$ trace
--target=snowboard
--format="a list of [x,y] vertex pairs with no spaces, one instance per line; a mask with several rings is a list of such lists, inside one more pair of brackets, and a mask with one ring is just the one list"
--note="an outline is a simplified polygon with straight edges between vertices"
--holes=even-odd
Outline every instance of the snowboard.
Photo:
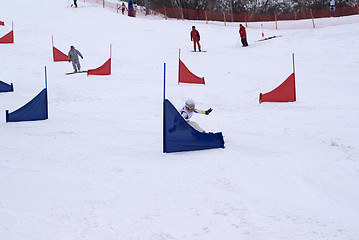
[[202,51],[204,50],[200,51],[193,51],[193,50],[190,52],[207,52],[206,50]]
[[87,71],[81,71],[77,72],[71,72],[65,74],[68,75],[80,73],[87,73]]
[[282,37],[280,36],[273,36],[265,38],[264,38],[257,41],[257,42],[269,40],[275,38]]

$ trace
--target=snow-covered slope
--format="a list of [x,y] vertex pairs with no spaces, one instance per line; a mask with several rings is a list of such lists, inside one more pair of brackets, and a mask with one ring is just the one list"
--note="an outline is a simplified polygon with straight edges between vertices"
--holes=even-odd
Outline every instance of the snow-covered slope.
[[[4,20],[6,25],[0,27],[0,37],[11,30],[11,22],[14,22],[15,44],[0,45],[0,80],[14,83],[15,93],[0,93],[0,192],[0,240],[97,239],[229,239],[304,240],[357,239],[359,235],[359,126],[358,122],[359,110],[358,82],[359,68],[359,16],[350,17],[352,23],[316,29],[266,30],[266,36],[281,35],[282,37],[262,42],[256,42],[262,35],[259,27],[247,28],[249,48],[240,48],[238,41],[238,24],[206,24],[202,22],[167,20],[155,17],[129,18],[104,9],[100,6],[79,2],[79,9],[67,8],[65,0],[13,1],[0,0],[0,20]],[[225,137],[226,148],[212,150],[171,154],[162,154],[163,62],[168,66],[166,95],[178,109],[188,97],[195,99],[199,108],[214,108],[209,116],[197,115],[192,118],[207,131],[222,131]],[[13,111],[25,104],[44,88],[44,65],[48,71],[49,120],[35,122],[5,123],[5,109]],[[112,76],[64,75],[73,69],[69,62],[53,63],[52,58],[51,38],[53,34],[55,47],[67,53],[72,44],[85,56],[81,63],[84,69],[95,68],[103,64],[109,57],[109,48],[112,43]],[[295,53],[297,93],[297,103],[270,103],[258,104],[258,95],[273,89],[288,77],[292,71],[291,53]],[[206,78],[206,86],[177,85],[178,55],[180,47],[182,60],[193,73]],[[201,35],[201,44],[207,53],[193,53],[188,31],[195,24]]]

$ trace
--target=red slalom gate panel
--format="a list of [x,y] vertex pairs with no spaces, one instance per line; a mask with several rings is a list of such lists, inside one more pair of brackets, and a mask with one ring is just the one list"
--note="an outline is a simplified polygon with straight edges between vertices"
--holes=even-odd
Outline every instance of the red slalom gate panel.
[[56,62],[64,61],[68,61],[68,56],[59,50],[55,47],[53,47],[53,61]]
[[190,71],[189,70],[181,60],[179,58],[179,68],[178,83],[182,83],[199,84],[205,84],[205,82],[204,77],[201,78],[195,75]]
[[13,30],[11,31],[7,34],[0,38],[0,44],[14,43],[14,41]]
[[111,73],[111,58],[109,58],[103,65],[98,68],[94,69],[90,69],[87,71],[87,75],[110,75]]
[[292,102],[296,101],[295,77],[295,75],[293,72],[283,83],[276,88],[270,92],[264,94],[260,93],[259,99],[259,103],[266,102]]
[[0,21],[0,26],[4,26],[4,22],[2,21]]

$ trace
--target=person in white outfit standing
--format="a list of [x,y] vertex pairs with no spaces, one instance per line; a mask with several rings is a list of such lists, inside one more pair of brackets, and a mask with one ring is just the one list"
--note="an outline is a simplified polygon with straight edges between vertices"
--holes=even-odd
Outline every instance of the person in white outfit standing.
[[205,132],[197,123],[189,120],[193,115],[195,113],[209,115],[213,110],[214,109],[210,108],[207,110],[200,110],[195,108],[195,102],[191,99],[187,99],[185,103],[185,105],[180,111],[180,115],[195,129],[200,132]]

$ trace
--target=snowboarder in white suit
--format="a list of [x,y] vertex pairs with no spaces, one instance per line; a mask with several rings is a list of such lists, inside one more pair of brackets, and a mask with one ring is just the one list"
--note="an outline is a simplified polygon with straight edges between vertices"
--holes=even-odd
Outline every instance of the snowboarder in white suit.
[[334,16],[335,8],[335,0],[330,0],[329,5],[330,3],[330,10],[331,16]]
[[197,123],[189,120],[193,115],[195,113],[203,114],[207,115],[211,113],[213,109],[211,108],[210,108],[207,110],[200,110],[195,108],[195,102],[191,99],[187,99],[185,103],[185,105],[180,111],[181,116],[195,129],[200,132],[205,132]]
[[83,60],[83,57],[81,53],[76,49],[74,48],[76,47],[72,46],[71,45],[70,50],[68,54],[68,60],[69,62],[72,61],[73,69],[74,67],[74,72],[80,72],[80,68],[81,68],[78,56],[80,56]]

